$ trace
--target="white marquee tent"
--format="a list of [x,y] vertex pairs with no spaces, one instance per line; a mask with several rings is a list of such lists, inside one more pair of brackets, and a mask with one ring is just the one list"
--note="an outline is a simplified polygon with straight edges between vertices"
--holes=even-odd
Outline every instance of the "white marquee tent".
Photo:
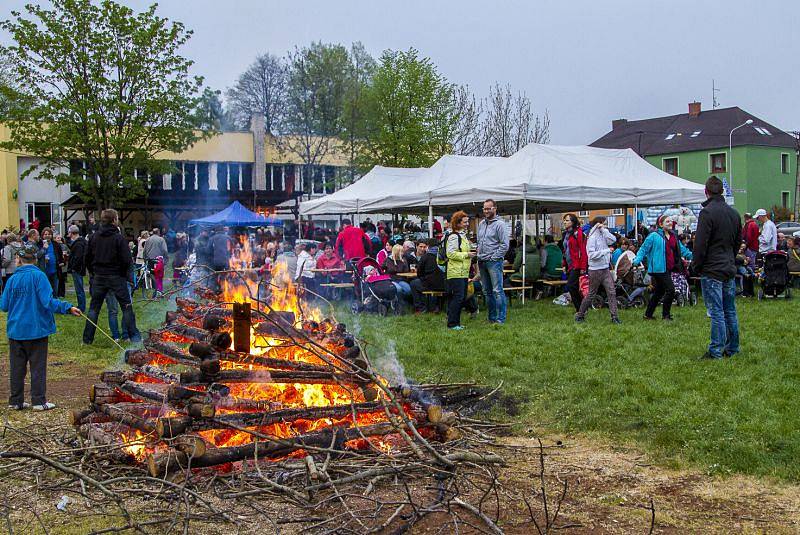
[[703,202],[705,198],[703,185],[679,178],[661,171],[647,162],[630,149],[605,149],[582,146],[561,146],[530,144],[508,158],[455,184],[439,188],[431,193],[430,203],[436,206],[461,206],[491,198],[501,203],[533,201],[540,207],[555,211],[562,209],[616,207],[628,205],[689,204]]
[[427,170],[427,168],[397,168],[376,166],[358,180],[349,186],[333,193],[320,198],[300,203],[300,215],[347,214],[365,212],[365,203],[373,202],[388,193],[400,189]]

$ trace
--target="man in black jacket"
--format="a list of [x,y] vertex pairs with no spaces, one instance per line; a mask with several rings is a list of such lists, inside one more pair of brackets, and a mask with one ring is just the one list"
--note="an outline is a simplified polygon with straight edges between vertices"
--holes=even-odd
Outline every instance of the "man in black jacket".
[[124,329],[130,337],[131,341],[137,342],[141,340],[136,324],[128,282],[132,260],[129,248],[118,227],[118,216],[116,210],[108,209],[101,212],[101,223],[97,232],[93,233],[89,239],[85,260],[85,264],[91,278],[90,287],[91,301],[88,317],[92,322],[86,321],[83,336],[83,342],[89,344],[93,343],[97,322],[102,305],[108,293],[112,293],[122,309]]
[[445,285],[445,278],[444,273],[437,264],[436,254],[429,252],[427,243],[421,241],[417,247],[418,262],[416,268],[417,278],[411,281],[412,298],[416,312],[424,312],[427,308],[424,291],[444,291]]
[[82,312],[86,312],[86,299],[84,287],[84,276],[86,275],[85,258],[87,246],[87,240],[80,235],[80,231],[78,226],[73,224],[68,228],[68,234],[70,241],[69,247],[70,251],[68,262],[68,271],[71,275],[76,292],[78,307]]
[[707,197],[699,216],[690,270],[701,277],[701,285],[703,297],[711,322],[711,341],[707,351],[703,357],[717,359],[726,356],[732,356],[739,352],[739,337],[738,320],[735,301],[736,288],[735,281],[736,268],[735,259],[742,241],[742,230],[740,217],[737,211],[728,205],[723,197],[723,184],[716,176],[712,176],[706,181],[705,192]]

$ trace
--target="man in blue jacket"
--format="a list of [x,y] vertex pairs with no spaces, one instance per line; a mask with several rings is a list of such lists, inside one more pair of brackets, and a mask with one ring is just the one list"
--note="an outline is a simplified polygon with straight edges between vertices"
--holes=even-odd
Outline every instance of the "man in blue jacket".
[[24,383],[28,365],[31,373],[31,400],[34,410],[40,411],[53,409],[56,405],[46,401],[46,372],[48,348],[48,337],[56,332],[54,313],[81,315],[80,310],[69,303],[54,298],[51,285],[46,275],[36,266],[37,258],[37,248],[33,243],[23,245],[18,254],[18,267],[8,283],[0,301],[0,309],[8,313],[7,322],[7,336],[9,340],[10,374],[10,386],[9,409],[20,410],[29,406],[24,400]]

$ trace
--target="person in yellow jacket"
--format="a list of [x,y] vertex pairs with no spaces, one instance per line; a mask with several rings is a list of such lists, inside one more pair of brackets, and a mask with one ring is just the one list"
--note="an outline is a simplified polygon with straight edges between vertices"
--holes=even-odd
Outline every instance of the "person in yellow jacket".
[[[471,263],[477,254],[466,234],[470,217],[463,211],[456,211],[451,218],[451,231],[448,235],[445,243],[447,260],[446,273],[446,288],[448,296],[447,317],[447,327],[452,330],[461,330],[465,328],[460,324],[461,310],[465,305]],[[470,299],[466,304],[470,312],[476,312],[474,299]]]

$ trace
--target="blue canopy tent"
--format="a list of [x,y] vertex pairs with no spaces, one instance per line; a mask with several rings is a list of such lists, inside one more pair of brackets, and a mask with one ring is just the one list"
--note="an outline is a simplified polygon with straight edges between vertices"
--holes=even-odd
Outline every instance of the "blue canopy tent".
[[226,208],[219,212],[203,218],[194,219],[190,221],[190,225],[211,226],[248,227],[275,226],[283,226],[283,221],[276,218],[266,217],[251,211],[235,200]]

